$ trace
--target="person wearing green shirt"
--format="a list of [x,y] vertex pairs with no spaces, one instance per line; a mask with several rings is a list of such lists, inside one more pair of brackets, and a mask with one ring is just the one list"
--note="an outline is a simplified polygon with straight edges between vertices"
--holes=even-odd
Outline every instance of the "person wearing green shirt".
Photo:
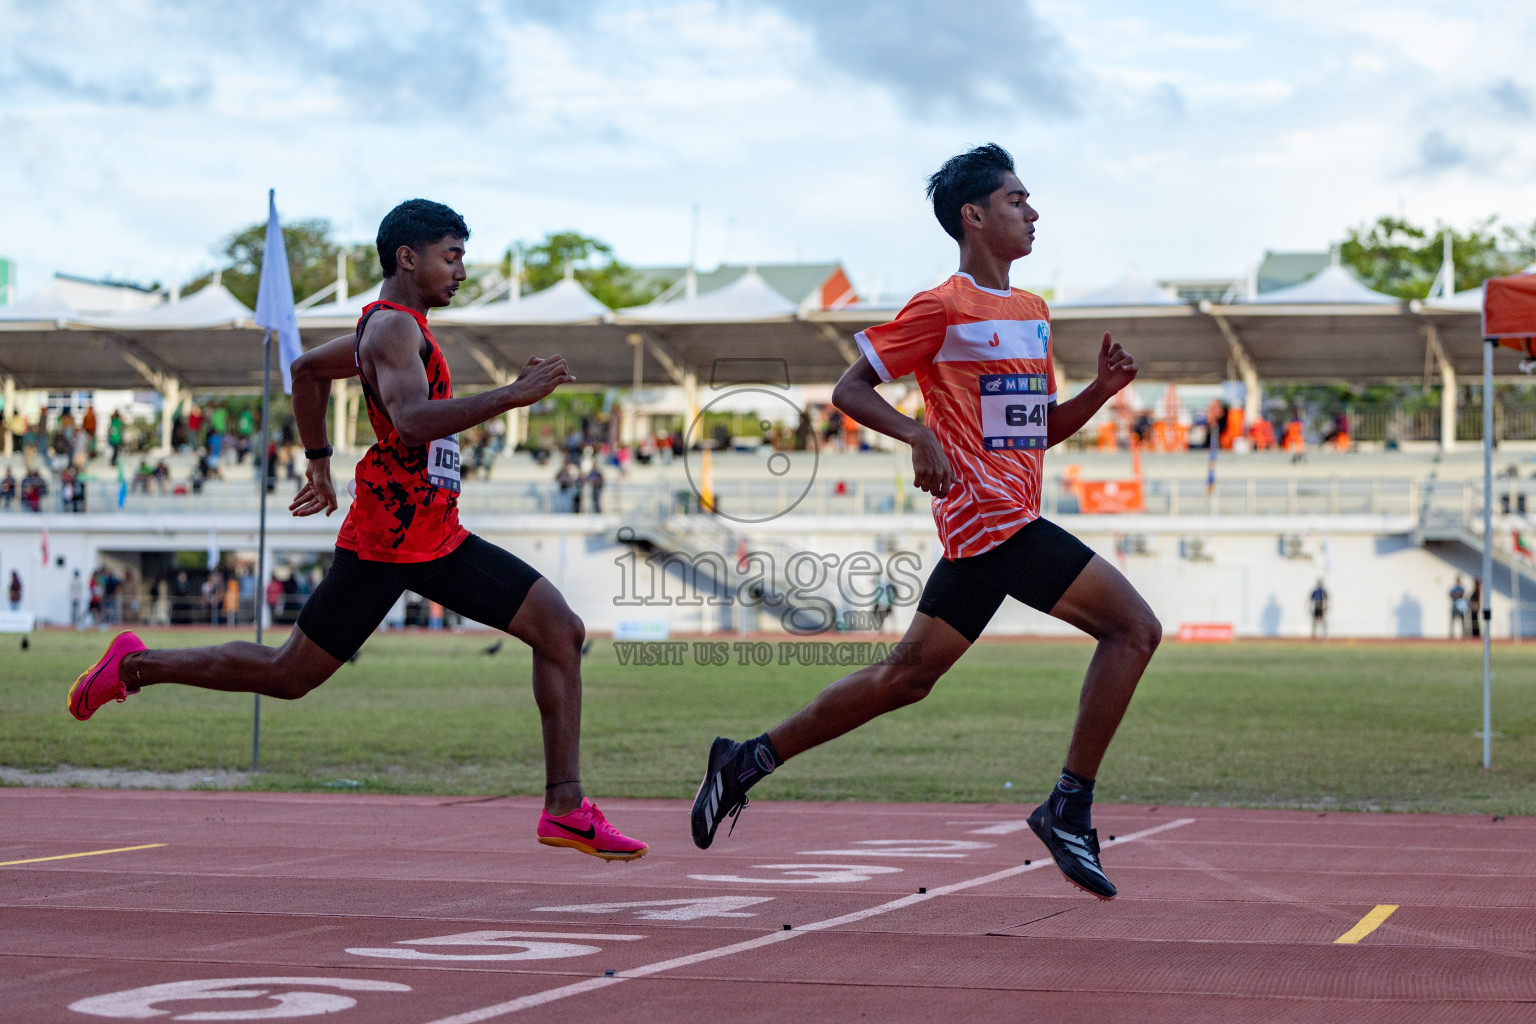
[[119,411],[113,411],[110,417],[107,435],[107,440],[112,452],[111,459],[111,465],[116,468],[123,439],[123,421]]

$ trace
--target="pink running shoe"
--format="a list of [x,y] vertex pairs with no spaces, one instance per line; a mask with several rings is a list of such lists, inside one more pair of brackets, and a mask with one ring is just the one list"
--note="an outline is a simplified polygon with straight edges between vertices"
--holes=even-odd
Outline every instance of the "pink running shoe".
[[120,667],[123,657],[134,652],[145,650],[146,646],[133,631],[123,631],[113,639],[101,659],[77,678],[68,695],[68,706],[71,714],[80,721],[88,720],[95,711],[110,701],[124,702],[128,694],[140,692],[137,687],[128,690],[120,679]]
[[579,808],[563,816],[551,816],[547,810],[541,813],[536,833],[539,843],[546,845],[572,848],[581,852],[607,860],[629,861],[643,857],[648,851],[647,844],[623,835],[612,826],[594,803],[584,798]]

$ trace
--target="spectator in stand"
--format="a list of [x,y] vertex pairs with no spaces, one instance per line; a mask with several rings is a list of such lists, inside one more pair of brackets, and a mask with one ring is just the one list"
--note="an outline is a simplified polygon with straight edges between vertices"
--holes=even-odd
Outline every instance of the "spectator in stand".
[[141,457],[140,462],[134,473],[131,490],[137,492],[141,492],[148,495],[151,489],[150,485],[155,477],[154,471],[149,467],[147,460]]
[[107,435],[107,441],[112,453],[110,464],[113,468],[117,466],[120,453],[123,444],[124,426],[120,411],[114,410],[109,420]]
[[1329,595],[1324,585],[1324,580],[1319,578],[1309,597],[1311,605],[1312,614],[1311,639],[1327,638],[1328,633],[1327,620],[1327,615],[1329,608]]
[[284,612],[285,587],[283,582],[274,574],[269,580],[266,587],[266,601],[271,617],[271,621],[275,623],[279,621]]
[[199,447],[202,442],[202,431],[205,421],[204,411],[194,402],[187,413],[186,422],[188,433],[188,443],[193,447]]
[[12,410],[8,416],[6,427],[11,433],[15,450],[24,452],[27,446],[25,442],[29,432],[29,428],[26,420],[18,410]]
[[239,414],[236,424],[236,442],[237,464],[242,464],[252,450],[252,438],[255,431],[255,425],[253,413],[249,409],[245,409]]
[[12,570],[8,593],[11,611],[19,611],[23,593],[22,582],[17,571]]
[[43,500],[48,490],[47,483],[37,471],[35,467],[29,467],[20,484],[20,494],[22,506],[25,510],[33,512],[41,512]]
[[558,494],[556,508],[556,512],[579,512],[580,503],[578,470],[574,462],[567,460],[562,465],[556,476]]
[[158,461],[153,471],[153,477],[159,494],[165,493],[170,480],[170,469],[164,459]]
[[207,417],[208,425],[207,447],[210,467],[210,477],[221,477],[219,470],[228,422],[227,408],[222,404],[217,404],[210,407]]
[[224,583],[223,603],[224,621],[226,625],[233,625],[237,623],[240,606],[240,582],[236,575],[232,573]]
[[1453,639],[1457,638],[1459,625],[1459,636],[1464,639],[1468,634],[1468,614],[1469,604],[1467,598],[1467,592],[1459,575],[1454,577],[1453,586],[1449,592],[1450,606],[1450,619],[1449,636]]
[[183,624],[192,620],[192,612],[193,591],[188,575],[185,571],[179,571],[171,587],[171,595],[172,599],[170,620],[172,624]]
[[140,621],[140,607],[139,586],[135,574],[132,570],[125,570],[119,592],[119,597],[122,614],[121,621],[134,622]]
[[253,566],[247,565],[242,568],[239,577],[239,595],[241,606],[251,608],[254,616],[258,613],[259,609],[257,590],[257,583]]
[[11,508],[17,494],[18,484],[11,467],[7,466],[4,478],[0,480],[0,507],[7,511]]
[[149,625],[157,625],[168,626],[172,624],[171,611],[170,584],[163,579],[155,583],[149,621]]
[[214,570],[206,577],[201,589],[201,595],[205,620],[212,625],[220,625],[220,610],[222,602],[223,586],[222,574]]
[[81,431],[84,436],[84,448],[87,458],[94,458],[96,454],[98,420],[93,405],[87,407],[82,418]]
[[85,589],[80,570],[76,568],[73,573],[69,586],[70,610],[70,621],[72,626],[77,629],[82,628],[82,606]]
[[102,609],[103,613],[102,622],[116,624],[122,622],[120,589],[123,581],[110,569],[104,569],[103,584],[103,602]]
[[89,596],[89,603],[88,616],[93,623],[101,623],[103,619],[104,583],[105,571],[104,567],[98,567],[92,574],[88,582]]
[[602,491],[606,481],[595,462],[592,468],[586,477],[586,483],[590,489],[592,502],[592,513],[597,514],[602,514]]

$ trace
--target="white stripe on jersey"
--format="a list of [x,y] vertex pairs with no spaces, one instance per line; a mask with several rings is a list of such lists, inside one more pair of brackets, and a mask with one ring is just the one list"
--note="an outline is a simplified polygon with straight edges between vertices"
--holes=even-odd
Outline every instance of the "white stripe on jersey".
[[944,344],[933,358],[934,362],[952,361],[983,362],[1002,360],[1042,360],[1046,358],[1050,335],[1050,324],[1044,320],[989,320],[947,326]]
[[890,382],[894,379],[880,358],[872,344],[868,339],[864,331],[860,331],[855,334],[854,339],[857,344],[861,354],[865,356],[884,382]]

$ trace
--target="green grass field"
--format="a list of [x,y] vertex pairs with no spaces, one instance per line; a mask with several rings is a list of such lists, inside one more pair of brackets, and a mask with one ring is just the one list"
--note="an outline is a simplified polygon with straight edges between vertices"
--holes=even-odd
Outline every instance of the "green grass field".
[[[1317,645],[1254,642],[1211,646],[1165,645],[1153,662],[1100,775],[1099,800],[1202,805],[1536,814],[1536,647],[1499,647],[1495,653],[1495,772],[1480,769],[1480,650],[1476,645],[1340,643]],[[435,636],[377,635],[331,682],[299,702],[263,701],[263,770],[254,784],[263,789],[318,789],[338,779],[358,780],[365,792],[486,794],[539,793],[544,780],[538,719],[528,683],[529,658],[512,640],[493,658],[482,653],[489,635]],[[802,757],[754,791],[765,798],[1033,802],[1046,793],[1061,763],[1091,645],[1081,642],[987,642],[973,649],[928,699]],[[756,735],[805,702],[840,671],[832,668],[644,667],[620,664],[609,641],[599,639],[585,665],[584,779],[597,796],[689,797],[696,786],[707,743],[715,734]],[[71,766],[163,770],[248,768],[252,698],[157,686],[80,724],[64,708],[68,684],[105,646],[106,634],[47,632],[22,653],[8,637],[0,677],[0,766],[35,769]],[[154,646],[210,643],[217,634],[145,634]]]

